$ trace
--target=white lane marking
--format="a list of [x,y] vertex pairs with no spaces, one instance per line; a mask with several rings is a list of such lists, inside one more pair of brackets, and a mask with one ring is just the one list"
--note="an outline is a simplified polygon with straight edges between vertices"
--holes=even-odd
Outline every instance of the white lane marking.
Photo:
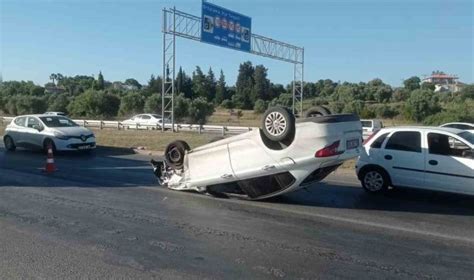
[[[461,242],[470,243],[474,244],[474,238],[463,237],[461,236],[456,236],[425,230],[420,230],[415,228],[411,228],[367,221],[364,221],[359,218],[349,218],[332,215],[313,213],[311,213],[293,209],[283,209],[274,205],[256,201],[251,201],[228,199],[221,199],[188,192],[182,192],[183,195],[189,195],[206,199],[216,200],[242,205],[246,205],[283,212],[318,218],[362,226],[373,227],[380,229],[402,232],[406,233],[432,237],[442,239]],[[144,187],[144,188],[156,191],[165,192],[172,191],[166,188]]]

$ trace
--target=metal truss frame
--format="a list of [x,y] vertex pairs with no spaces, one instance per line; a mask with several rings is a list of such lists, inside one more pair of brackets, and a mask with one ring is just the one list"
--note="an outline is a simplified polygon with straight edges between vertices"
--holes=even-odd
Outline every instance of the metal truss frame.
[[[201,41],[201,18],[175,9],[176,8],[168,9],[164,8],[162,17],[163,21],[162,25],[163,41],[163,72],[162,95],[162,118],[170,120],[174,130],[174,108],[176,61],[176,36],[185,38],[197,41]],[[304,48],[299,47],[256,34],[251,33],[251,49],[250,53],[294,64],[293,71],[292,91],[293,97],[292,111],[295,115],[301,116],[303,111],[304,65]],[[166,129],[163,125],[162,130]]]

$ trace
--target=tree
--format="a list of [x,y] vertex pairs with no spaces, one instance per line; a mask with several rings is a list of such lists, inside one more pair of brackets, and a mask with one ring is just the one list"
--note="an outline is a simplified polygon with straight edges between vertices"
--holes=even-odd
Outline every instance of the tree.
[[377,102],[382,103],[387,102],[391,99],[392,95],[392,89],[390,86],[386,85],[385,86],[379,87],[375,93],[374,97]]
[[176,92],[179,93],[184,93],[185,97],[188,98],[192,98],[193,94],[192,85],[192,81],[190,77],[186,75],[186,74],[182,69],[180,66],[175,82],[176,80]]
[[188,113],[189,119],[191,123],[196,123],[201,125],[206,123],[207,118],[214,112],[214,107],[212,103],[208,102],[204,99],[204,98],[200,97],[191,101],[190,105],[189,106]]
[[139,93],[135,92],[130,92],[123,96],[121,99],[120,107],[119,112],[122,115],[131,115],[143,112],[145,100],[143,96]]
[[405,101],[410,96],[410,92],[407,89],[403,88],[398,88],[393,92],[392,97],[393,101],[398,102]]
[[216,94],[216,82],[214,72],[213,73],[211,66],[206,77],[206,87],[205,85],[207,92],[207,101],[214,102],[214,101]]
[[155,93],[161,93],[162,91],[162,78],[159,76],[156,77],[152,74],[149,81],[148,80],[148,85],[147,90],[150,94]]
[[428,90],[417,89],[413,91],[407,101],[405,106],[406,114],[409,118],[417,122],[421,122],[427,117],[434,114],[439,112],[441,109],[438,104],[435,96],[432,91]]
[[252,102],[254,102],[258,99],[267,100],[271,99],[270,98],[269,94],[270,82],[267,78],[267,69],[262,65],[257,65],[255,68],[253,75],[253,79],[254,83],[252,89],[252,94],[251,98]]
[[420,82],[421,82],[420,78],[416,76],[413,76],[405,80],[404,81],[404,88],[410,91],[417,90],[415,89],[420,89]]
[[234,98],[233,96],[234,103],[238,108],[251,109],[253,108],[253,104],[251,96],[254,83],[253,75],[255,70],[251,62],[247,61],[239,65],[239,71],[236,83],[236,92]]
[[100,70],[98,77],[96,87],[97,90],[103,90],[105,87],[105,83],[104,78]]
[[153,94],[146,99],[144,106],[144,111],[147,113],[154,113],[161,114],[162,108],[162,95],[160,94],[155,94],[157,93]]
[[193,98],[197,97],[201,97],[207,99],[208,97],[208,92],[207,81],[206,77],[199,66],[196,66],[196,70],[193,73],[192,83],[192,87],[194,94]]
[[57,78],[57,74],[53,73],[51,75],[50,73],[49,79],[53,81],[51,82],[55,85],[57,84],[55,82]]
[[180,94],[175,97],[174,104],[174,116],[177,121],[181,121],[182,120],[187,116],[188,116],[188,111],[190,103],[190,99],[185,98],[184,94]]
[[124,84],[133,88],[133,90],[139,90],[143,87],[142,86],[136,79],[130,78],[125,80]]
[[421,85],[421,89],[424,89],[434,91],[435,89],[435,85],[433,83],[429,82],[423,82]]
[[260,99],[259,99],[255,102],[254,109],[254,113],[255,113],[259,114],[264,113],[267,108],[267,104],[264,100]]
[[68,112],[67,108],[70,102],[70,100],[67,95],[68,94],[60,94],[58,95],[54,95],[50,96],[48,103],[49,105],[47,109],[49,111],[55,111],[68,113]]
[[98,91],[90,89],[79,95],[71,102],[67,108],[67,110],[70,114],[75,116],[90,117],[103,117],[107,118],[111,117],[116,116],[121,102],[117,95],[105,93],[104,91]]
[[225,78],[223,71],[221,69],[220,74],[218,82],[217,80],[216,91],[215,104],[220,104],[226,99],[228,99]]

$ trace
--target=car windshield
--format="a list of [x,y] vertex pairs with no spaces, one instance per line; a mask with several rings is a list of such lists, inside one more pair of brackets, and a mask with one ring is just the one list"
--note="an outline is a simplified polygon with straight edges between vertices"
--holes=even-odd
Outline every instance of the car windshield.
[[469,131],[465,131],[460,133],[457,135],[468,141],[469,143],[474,144],[474,133],[468,132]]
[[362,125],[362,127],[372,127],[372,121],[361,121]]
[[65,117],[59,116],[49,116],[45,117],[40,117],[40,118],[44,124],[48,127],[75,127],[79,125],[77,124],[71,120]]

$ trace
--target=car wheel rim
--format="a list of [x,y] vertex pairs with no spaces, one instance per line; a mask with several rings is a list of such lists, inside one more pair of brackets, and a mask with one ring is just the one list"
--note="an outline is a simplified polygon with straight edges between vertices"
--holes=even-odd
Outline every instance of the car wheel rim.
[[379,172],[373,171],[371,171],[367,173],[364,178],[364,182],[367,189],[371,191],[378,191],[382,189],[384,184],[384,180],[382,176]]
[[272,135],[273,136],[279,136],[283,134],[286,129],[287,125],[287,122],[283,114],[282,114],[278,112],[273,112],[268,115],[267,116],[265,120],[265,127],[268,133]]
[[175,163],[179,161],[181,157],[181,154],[177,147],[173,147],[169,152],[168,154],[171,161],[171,162]]

